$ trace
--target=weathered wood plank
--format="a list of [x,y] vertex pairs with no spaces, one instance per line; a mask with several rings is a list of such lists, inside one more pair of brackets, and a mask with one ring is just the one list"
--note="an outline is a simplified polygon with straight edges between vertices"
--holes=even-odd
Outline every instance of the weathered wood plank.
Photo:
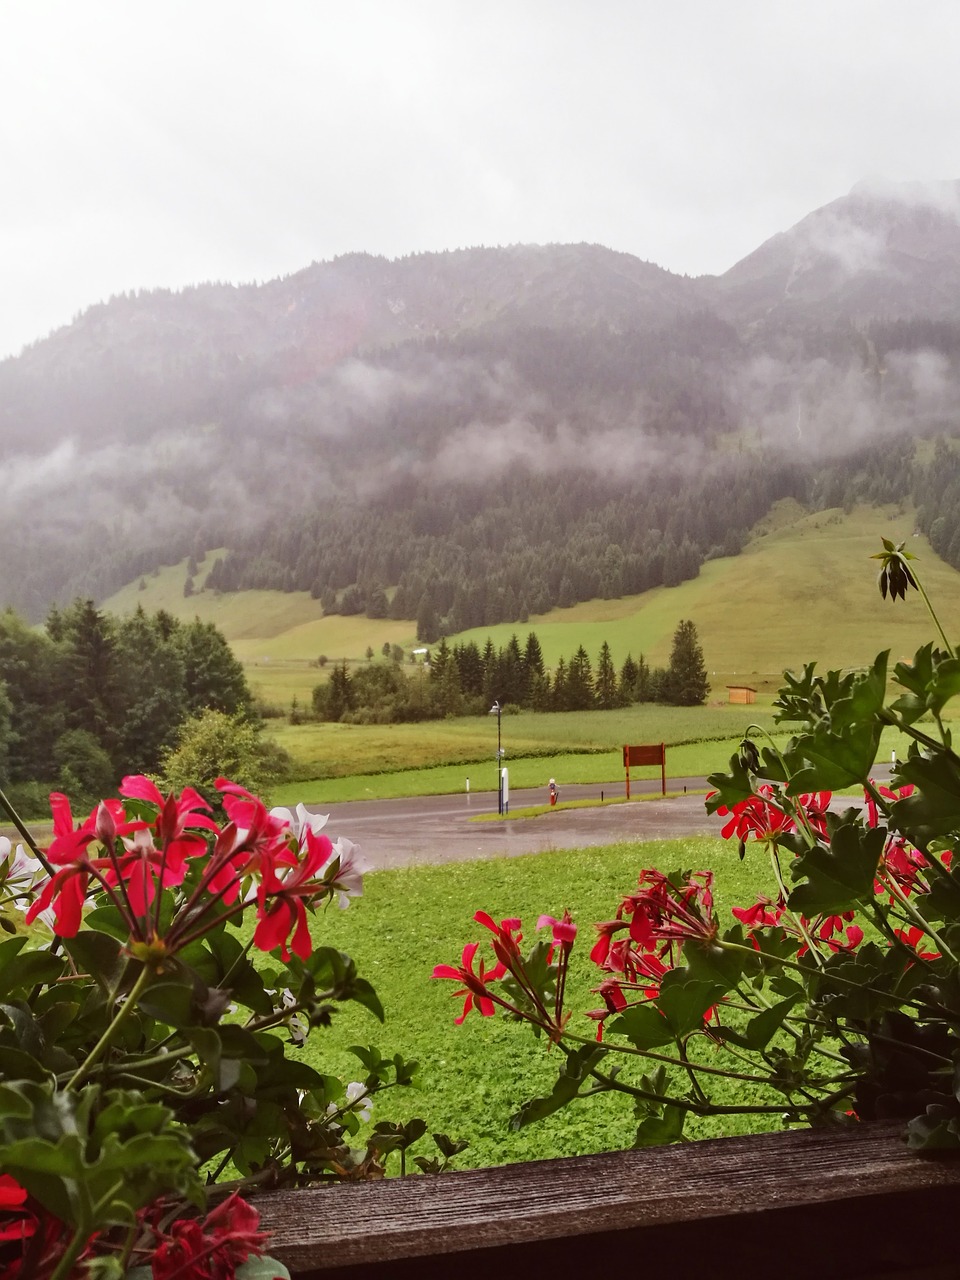
[[711,1278],[773,1274],[784,1280],[803,1276],[913,1280],[960,1279],[960,1160],[919,1156],[906,1150],[898,1126],[865,1126],[841,1132],[803,1131],[508,1166],[501,1168],[269,1194],[257,1199],[264,1227],[275,1235],[271,1252],[301,1277],[450,1277],[465,1280],[501,1271],[505,1280],[522,1269],[563,1275],[585,1266],[636,1264],[670,1267],[680,1276],[702,1272]]

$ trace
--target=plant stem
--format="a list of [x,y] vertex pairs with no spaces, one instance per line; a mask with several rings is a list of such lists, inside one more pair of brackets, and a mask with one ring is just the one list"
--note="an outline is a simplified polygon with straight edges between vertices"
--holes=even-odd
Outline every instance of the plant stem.
[[950,657],[955,659],[957,655],[947,638],[936,612],[923,586],[920,578],[915,569],[910,567],[909,572],[933,622],[942,639],[946,651]]
[[51,1275],[49,1280],[68,1280],[73,1274],[74,1266],[89,1237],[89,1229],[85,1226],[79,1224],[66,1250]]
[[0,788],[0,805],[5,811],[21,836],[27,843],[33,853],[49,875],[55,874],[55,870],[39,847],[29,831],[24,824],[10,801],[4,792]]
[[789,893],[783,881],[775,843],[770,846],[770,856],[772,868],[784,903],[784,908],[797,927],[807,946],[808,950],[818,967],[822,970],[824,966],[823,958],[820,954],[800,915],[792,913],[786,904]]
[[887,876],[884,882],[889,891],[896,897],[902,908],[916,925],[938,946],[942,954],[946,956],[956,964],[957,957],[927,920],[919,913],[907,895],[903,891],[893,876]]
[[68,1092],[76,1089],[109,1046],[116,1031],[135,1009],[137,1000],[150,979],[150,970],[144,964],[131,990],[94,1047],[65,1086]]

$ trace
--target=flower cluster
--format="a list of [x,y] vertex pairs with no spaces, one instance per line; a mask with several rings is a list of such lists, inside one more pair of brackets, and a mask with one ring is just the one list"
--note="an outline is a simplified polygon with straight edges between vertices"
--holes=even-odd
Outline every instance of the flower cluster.
[[[234,1192],[201,1217],[179,1215],[171,1218],[170,1205],[161,1199],[138,1212],[126,1251],[128,1267],[149,1266],[151,1280],[227,1280],[252,1256],[262,1258],[267,1238],[259,1228],[259,1212]],[[0,1175],[0,1268],[6,1280],[44,1280],[62,1273],[72,1256],[78,1266],[105,1252],[107,1256],[116,1251],[96,1230],[71,1250],[71,1232],[67,1225],[47,1210],[9,1175]]]
[[[275,808],[226,778],[218,779],[223,818],[192,788],[165,796],[149,778],[124,777],[119,793],[77,819],[65,794],[51,795],[52,839],[40,848],[0,791],[0,803],[23,834],[23,845],[0,836],[0,927],[10,936],[0,944],[0,1060],[0,1274],[21,1280],[66,1280],[67,1276],[149,1271],[153,1280],[229,1280],[264,1249],[256,1212],[235,1192],[224,1199],[216,1184],[229,1175],[231,1188],[296,1186],[331,1178],[383,1177],[386,1155],[417,1141],[427,1125],[413,1119],[389,1145],[374,1128],[355,1150],[349,1140],[371,1121],[372,1097],[380,1088],[411,1084],[414,1065],[370,1047],[353,1050],[364,1064],[364,1081],[344,1085],[294,1055],[315,1028],[327,1024],[339,1005],[354,1000],[382,1020],[380,1001],[346,954],[316,944],[310,915],[325,902],[346,906],[361,893],[365,863],[356,844],[327,836],[324,816]],[[281,1274],[266,1257],[257,1275]],[[270,954],[257,966],[249,957],[256,951]],[[462,1148],[439,1135],[451,1153]]]
[[[224,920],[240,914],[251,901],[258,917],[253,944],[266,952],[279,948],[283,961],[293,952],[305,960],[312,950],[306,908],[336,895],[342,907],[361,892],[365,865],[357,847],[341,837],[335,844],[321,830],[327,818],[309,814],[301,805],[295,815],[284,809],[267,810],[261,799],[223,777],[216,782],[228,820],[221,828],[214,820],[210,805],[192,788],[164,798],[151,779],[135,775],[124,779],[119,792],[129,804],[105,799],[83,820],[75,824],[67,796],[51,795],[54,837],[45,855],[52,873],[39,887],[25,917],[28,924],[45,915],[58,937],[75,937],[89,897],[103,894],[121,915],[129,932],[131,955],[157,961],[173,955]],[[164,922],[160,908],[162,890],[182,887],[194,865],[198,869],[171,920]],[[19,881],[23,889],[37,890],[36,867],[28,867],[20,849]],[[10,894],[18,887],[8,880]]]
[[[552,1092],[525,1103],[512,1122],[522,1125],[586,1095],[611,1092],[630,1099],[634,1144],[681,1140],[687,1116],[751,1115],[821,1125],[900,1116],[907,1124],[908,1141],[917,1149],[960,1149],[960,1005],[960,874],[954,852],[960,845],[960,773],[949,704],[960,696],[960,656],[933,610],[904,544],[883,540],[880,591],[896,600],[917,589],[940,636],[889,670],[889,652],[881,652],[869,667],[818,674],[812,662],[799,674],[788,672],[774,704],[775,720],[799,727],[780,744],[762,726],[750,726],[727,771],[711,776],[706,808],[723,818],[722,837],[737,840],[741,860],[750,852],[758,884],[754,902],[732,908],[734,922],[724,929],[715,915],[711,874],[642,872],[637,891],[622,898],[613,918],[600,922],[591,956],[603,973],[595,1040],[580,1036],[557,1005],[546,1019],[547,1000],[517,999],[519,963],[502,936],[497,954],[500,996],[472,965],[475,948],[464,954],[463,991],[488,1015],[498,1007],[548,1033],[564,1057]],[[909,741],[904,757],[894,759],[888,786],[873,779],[883,735],[892,728]],[[861,786],[865,802],[833,799]],[[890,681],[899,689],[887,703]],[[512,938],[515,922],[502,922]],[[538,972],[527,957],[525,973]]]
[[551,929],[550,942],[538,942],[526,958],[519,947],[523,939],[521,920],[514,918],[503,919],[498,925],[486,912],[477,911],[473,918],[493,935],[490,942],[496,963],[488,969],[482,956],[477,960],[480,943],[470,943],[463,947],[460,966],[440,964],[433,969],[433,978],[453,980],[462,984],[455,997],[464,997],[463,1010],[455,1020],[459,1026],[474,1008],[484,1017],[492,1016],[498,1006],[515,1018],[530,1021],[553,1038],[561,1036],[565,1022],[563,1003],[568,963],[576,936],[576,928],[567,910],[560,919],[543,914],[538,920],[536,930]]
[[728,807],[722,804],[716,808],[717,815],[729,818],[721,830],[722,837],[727,840],[735,835],[743,847],[750,838],[762,843],[776,844],[786,834],[796,831],[799,824],[822,836],[826,834],[826,814],[832,797],[830,792],[824,791],[801,795],[796,800],[796,817],[774,802],[775,790],[770,784],[760,784],[755,793]]

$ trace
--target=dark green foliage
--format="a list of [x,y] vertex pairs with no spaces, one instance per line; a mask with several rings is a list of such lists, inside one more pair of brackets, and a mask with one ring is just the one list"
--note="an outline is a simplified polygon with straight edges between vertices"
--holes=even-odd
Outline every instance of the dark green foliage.
[[703,704],[710,688],[707,676],[702,649],[699,643],[696,628],[692,621],[684,620],[679,623],[674,635],[670,663],[663,686],[663,699],[671,704],[689,706]]
[[161,610],[151,618],[140,607],[130,618],[113,618],[96,609],[92,601],[77,601],[66,609],[51,611],[46,634],[30,629],[10,610],[0,615],[0,685],[8,702],[0,701],[0,756],[5,756],[4,778],[13,785],[41,781],[55,782],[76,800],[108,793],[123,774],[156,771],[163,753],[173,745],[179,727],[188,716],[209,707],[231,714],[249,714],[251,698],[243,672],[221,633],[210,623],[181,624]]

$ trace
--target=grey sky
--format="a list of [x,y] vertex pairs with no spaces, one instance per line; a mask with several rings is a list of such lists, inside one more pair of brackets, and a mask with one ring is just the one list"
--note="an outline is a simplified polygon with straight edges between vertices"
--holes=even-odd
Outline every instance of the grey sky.
[[118,291],[212,280],[263,280],[354,249],[399,256],[414,251],[521,242],[594,241],[687,273],[722,272],[768,237],[872,174],[896,180],[960,178],[960,10],[948,0],[374,0],[0,0],[0,355],[13,352]]

